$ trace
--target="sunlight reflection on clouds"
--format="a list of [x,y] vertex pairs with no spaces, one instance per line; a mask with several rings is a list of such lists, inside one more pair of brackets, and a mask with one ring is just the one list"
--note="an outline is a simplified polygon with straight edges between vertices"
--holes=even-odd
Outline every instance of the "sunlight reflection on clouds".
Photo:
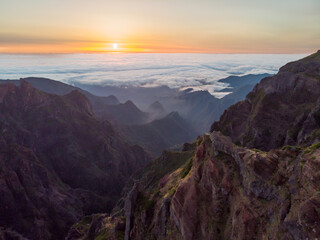
[[129,85],[149,87],[155,86],[166,85],[172,88],[187,88],[192,87],[196,90],[207,90],[213,94],[219,95],[215,92],[226,86],[222,83],[216,81],[231,75],[238,75],[268,73],[275,74],[281,66],[288,62],[302,58],[305,55],[297,54],[70,54],[68,55],[0,55],[0,79],[16,79],[22,77],[44,77],[53,79],[72,84],[77,82],[82,83],[108,85]]

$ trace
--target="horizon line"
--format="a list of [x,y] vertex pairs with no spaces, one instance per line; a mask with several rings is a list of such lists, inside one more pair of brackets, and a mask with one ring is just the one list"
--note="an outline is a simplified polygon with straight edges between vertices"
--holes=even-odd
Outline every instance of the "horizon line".
[[135,52],[131,51],[97,51],[75,52],[33,52],[35,53],[29,52],[0,52],[0,55],[61,55],[82,54],[215,54],[220,55],[218,54],[229,55],[237,55],[235,54],[241,55],[245,54],[250,55],[288,55],[307,54],[311,54],[316,52],[319,50],[314,50],[316,51],[296,52],[206,52],[198,51],[200,52],[195,51],[177,52],[169,52],[171,51],[165,52],[160,51],[162,52],[153,51],[155,52],[150,51],[146,52],[139,51]]

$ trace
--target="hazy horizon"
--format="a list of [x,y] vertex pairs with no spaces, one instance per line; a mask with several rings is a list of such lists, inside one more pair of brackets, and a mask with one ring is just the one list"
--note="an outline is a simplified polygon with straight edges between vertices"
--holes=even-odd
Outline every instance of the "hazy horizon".
[[260,74],[264,73],[275,74],[279,68],[288,62],[300,59],[307,55],[303,54],[195,54],[179,53],[161,54],[157,53],[143,54],[123,54],[81,54],[37,55],[19,55],[15,54],[11,55],[0,54],[0,79],[17,79],[27,77],[44,77],[64,82],[70,84],[80,83],[85,84],[108,85],[119,86],[123,85],[132,86],[152,87],[159,86],[168,86],[171,88],[183,89],[191,87],[195,90],[207,90],[215,96],[222,97],[226,93],[219,93],[218,91],[225,87],[225,84],[217,82],[217,80],[233,75],[241,76],[249,74]]

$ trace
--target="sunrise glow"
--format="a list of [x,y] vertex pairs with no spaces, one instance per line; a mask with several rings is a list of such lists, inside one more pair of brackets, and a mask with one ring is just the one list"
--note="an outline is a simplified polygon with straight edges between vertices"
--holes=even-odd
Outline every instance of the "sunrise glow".
[[209,0],[191,1],[181,0],[165,1],[141,0],[137,5],[135,1],[125,0],[111,4],[106,1],[85,1],[71,0],[57,5],[48,0],[35,0],[37,4],[30,5],[27,1],[13,0],[0,2],[0,53],[55,53],[100,52],[104,53],[113,52],[136,52],[179,53],[183,52],[196,53],[305,53],[317,50],[320,39],[320,25],[315,23],[320,22],[320,0],[292,0],[288,9],[288,1],[265,0],[259,1],[246,0],[233,2],[232,7],[228,1]]

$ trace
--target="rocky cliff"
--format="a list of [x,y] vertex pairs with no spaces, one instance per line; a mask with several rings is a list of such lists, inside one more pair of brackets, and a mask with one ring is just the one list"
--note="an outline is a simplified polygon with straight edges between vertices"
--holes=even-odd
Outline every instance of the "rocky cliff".
[[[320,124],[318,120],[319,74],[320,51],[312,56],[284,66],[276,76],[263,79],[247,97],[247,99],[229,108],[217,123],[213,124],[211,132],[200,137],[192,144],[185,144],[182,152],[164,152],[160,158],[152,162],[136,180],[126,198],[119,202],[111,215],[93,215],[84,219],[70,229],[68,239],[87,239],[91,236],[100,239],[188,239],[285,239],[289,240],[316,239],[320,236],[320,145],[317,133],[320,129]],[[295,144],[295,146],[286,145],[286,143]]]
[[45,93],[36,89],[23,80],[19,87],[12,84],[0,84],[0,228],[0,238],[8,239],[12,236],[23,236],[29,239],[64,239],[69,228],[73,224],[83,216],[97,212],[108,212],[120,196],[123,186],[130,175],[147,163],[149,158],[140,147],[132,146],[121,140],[108,122],[102,122],[96,119],[87,98],[77,91],[73,91],[66,95],[61,96]]
[[298,61],[289,63],[281,68],[278,74],[272,77],[265,78],[247,95],[246,99],[228,108],[221,117],[219,121],[214,123],[211,128],[211,131],[220,131],[225,135],[230,136],[233,142],[243,146],[259,148],[266,150],[280,147],[284,145],[295,145],[297,144],[306,146],[318,141],[320,137],[319,127],[320,105],[320,50],[316,53]]
[[[320,233],[320,196],[319,192],[320,150],[320,144],[313,145],[305,149],[290,147],[266,152],[239,147],[233,144],[230,139],[217,132],[198,138],[196,148],[190,152],[175,153],[169,164],[173,162],[180,166],[156,175],[149,169],[140,182],[135,184],[131,192],[126,199],[124,208],[110,216],[101,216],[99,227],[95,228],[95,236],[104,239],[135,239],[274,239],[315,239]],[[83,233],[77,237],[68,239],[80,239],[87,234],[87,228],[92,227],[92,219],[87,219],[72,228],[71,233],[76,231]],[[169,158],[167,152],[161,161],[165,161]],[[183,157],[187,159],[177,163]],[[97,215],[90,218],[96,219]]]

